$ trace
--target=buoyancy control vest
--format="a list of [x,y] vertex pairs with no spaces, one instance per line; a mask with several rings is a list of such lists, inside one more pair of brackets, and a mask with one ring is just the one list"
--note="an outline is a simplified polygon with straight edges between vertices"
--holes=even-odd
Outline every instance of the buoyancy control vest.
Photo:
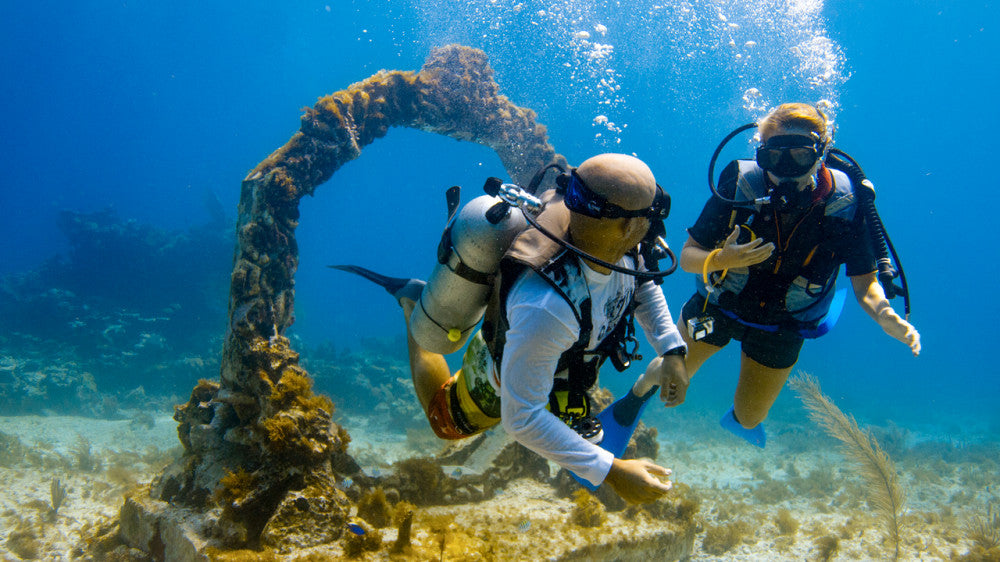
[[[635,286],[619,318],[609,318],[609,324],[616,327],[593,349],[588,349],[593,332],[592,304],[591,297],[582,268],[586,267],[579,258],[535,229],[527,229],[519,234],[501,260],[496,284],[486,311],[482,332],[498,371],[502,361],[508,325],[507,314],[507,298],[514,284],[527,269],[532,270],[545,280],[571,308],[580,328],[577,340],[558,360],[553,390],[550,394],[550,410],[565,421],[590,415],[590,406],[587,390],[595,384],[600,367],[609,356],[617,352],[634,336]],[[556,233],[565,239],[568,233],[570,213],[562,201],[562,196],[552,190],[541,195],[546,207],[536,220],[550,232]],[[634,255],[637,265],[641,267],[641,257]],[[616,368],[625,369],[615,362]]]
[[741,226],[740,243],[745,243],[758,236],[775,243],[775,253],[769,260],[752,267],[731,268],[723,276],[722,271],[711,273],[708,286],[697,276],[697,290],[711,302],[744,323],[764,328],[785,328],[797,330],[808,338],[823,334],[809,335],[809,330],[819,324],[830,311],[835,298],[834,289],[840,264],[830,244],[849,229],[857,211],[854,189],[848,176],[839,170],[822,168],[819,174],[832,184],[826,197],[809,208],[787,232],[782,232],[781,219],[771,206],[761,202],[769,190],[765,173],[753,160],[738,160],[739,167],[729,228]]

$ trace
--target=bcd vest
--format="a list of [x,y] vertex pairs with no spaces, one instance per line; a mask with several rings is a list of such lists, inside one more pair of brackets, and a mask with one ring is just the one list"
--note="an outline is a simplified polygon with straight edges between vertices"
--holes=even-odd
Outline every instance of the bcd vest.
[[[482,333],[498,370],[502,364],[503,351],[509,326],[507,319],[507,297],[514,284],[527,269],[531,269],[544,279],[569,305],[580,327],[578,340],[560,356],[556,370],[554,385],[550,398],[550,410],[565,421],[574,418],[589,416],[590,406],[586,391],[595,384],[600,367],[609,354],[631,334],[633,328],[634,294],[619,318],[609,318],[609,322],[616,327],[592,350],[587,350],[593,331],[591,308],[591,298],[582,267],[586,267],[575,255],[537,230],[530,228],[517,237],[501,261],[496,283],[482,326]],[[541,197],[545,204],[544,211],[536,218],[540,225],[563,239],[567,239],[570,213],[563,203],[561,195],[549,190]]]
[[820,174],[826,174],[832,184],[830,192],[823,200],[815,204],[793,223],[782,225],[783,217],[778,215],[772,206],[756,203],[769,193],[765,173],[753,160],[739,160],[739,173],[729,227],[741,226],[740,243],[745,243],[757,236],[775,244],[775,250],[770,259],[754,266],[730,269],[724,276],[721,271],[710,274],[711,292],[697,275],[697,292],[707,297],[710,302],[744,322],[798,329],[817,324],[826,316],[833,301],[835,283],[841,262],[832,243],[849,232],[857,207],[853,188],[847,175],[838,170],[822,168]]

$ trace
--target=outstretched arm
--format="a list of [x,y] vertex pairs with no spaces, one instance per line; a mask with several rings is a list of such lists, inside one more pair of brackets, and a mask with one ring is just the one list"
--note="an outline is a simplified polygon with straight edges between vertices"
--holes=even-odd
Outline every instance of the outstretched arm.
[[859,304],[866,313],[875,320],[886,333],[910,347],[914,356],[918,356],[921,350],[920,336],[915,327],[896,313],[886,297],[882,286],[878,283],[876,273],[869,273],[850,277],[856,298]]

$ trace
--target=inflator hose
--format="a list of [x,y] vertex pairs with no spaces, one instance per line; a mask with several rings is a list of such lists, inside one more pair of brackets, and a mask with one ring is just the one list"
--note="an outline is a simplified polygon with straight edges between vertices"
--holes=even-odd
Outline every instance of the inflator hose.
[[713,195],[720,200],[729,204],[737,204],[738,201],[729,199],[720,194],[717,189],[714,178],[715,172],[715,165],[719,156],[726,145],[737,135],[751,128],[757,127],[757,123],[748,123],[735,129],[724,138],[716,148],[710,160],[708,172],[708,182]]
[[[878,279],[889,299],[899,296],[904,297],[904,313],[908,320],[910,312],[910,302],[908,286],[902,264],[874,204],[875,195],[874,186],[867,178],[862,169],[855,159],[840,149],[833,148],[829,152],[827,164],[848,174],[855,189],[855,193],[868,225],[872,243],[876,252],[876,260],[878,268]],[[896,286],[893,282],[898,277],[902,286]],[[888,259],[891,253],[892,260]]]

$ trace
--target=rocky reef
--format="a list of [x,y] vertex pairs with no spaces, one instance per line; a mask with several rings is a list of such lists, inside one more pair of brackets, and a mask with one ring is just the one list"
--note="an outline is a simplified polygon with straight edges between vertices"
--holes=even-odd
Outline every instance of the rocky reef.
[[[313,383],[285,334],[293,322],[294,278],[299,256],[295,239],[299,201],[391,127],[416,128],[490,146],[497,152],[513,180],[525,184],[536,169],[551,162],[566,163],[547,142],[545,127],[537,123],[533,111],[514,105],[500,93],[484,52],[455,45],[434,49],[419,72],[384,71],[318,101],[303,115],[299,132],[255,168],[243,182],[238,212],[236,249],[230,287],[229,316],[218,383],[204,380],[193,389],[189,402],[176,408],[175,418],[184,453],[144,491],[129,497],[113,529],[93,541],[101,556],[131,548],[169,559],[220,558],[244,549],[280,554],[330,547],[346,555],[382,552],[387,540],[371,524],[387,522],[397,510],[400,523],[391,549],[404,554],[415,548],[412,507],[490,500],[503,483],[525,476],[549,483],[548,464],[513,443],[499,449],[484,470],[463,478],[446,477],[441,464],[459,462],[459,452],[438,460],[410,459],[397,463],[390,475],[375,477],[363,473],[348,452],[349,434],[333,420],[333,402],[312,390]],[[677,558],[690,550],[690,521],[656,526],[634,552],[643,558],[643,543]],[[465,534],[477,547],[463,547],[463,552],[490,552],[499,547],[482,536],[485,527]],[[556,556],[596,549],[603,543],[585,540],[566,550],[552,552]],[[577,521],[593,521],[595,506],[587,503]],[[441,538],[439,556],[444,556],[447,539]],[[490,451],[467,443],[464,448]]]
[[[169,559],[265,559],[317,549],[323,556],[384,557],[390,552],[423,560],[436,549],[438,559],[453,548],[467,556],[495,558],[503,551],[532,548],[515,534],[528,532],[523,502],[497,500],[506,483],[520,479],[543,483],[550,494],[568,496],[569,477],[550,479],[548,463],[512,442],[483,447],[486,438],[470,441],[439,457],[400,460],[386,475],[365,474],[349,453],[350,435],[332,419],[333,402],[314,392],[312,380],[284,334],[293,322],[294,276],[299,257],[295,239],[299,201],[391,127],[413,127],[483,144],[495,149],[513,179],[524,184],[541,165],[566,161],[554,152],[532,110],[516,106],[500,94],[484,52],[454,45],[433,50],[420,72],[384,71],[320,100],[303,115],[300,129],[287,143],[264,160],[244,179],[238,211],[236,253],[231,277],[229,311],[219,382],[202,380],[175,413],[184,453],[144,490],[129,497],[117,521],[91,538],[94,555],[124,557],[131,553]],[[613,544],[641,559],[656,552],[675,559],[688,553],[694,537],[690,520],[674,516],[681,510],[661,507],[650,517],[660,522],[624,538],[617,530],[600,539],[578,539],[552,551],[552,557],[584,558]],[[503,541],[491,534],[492,521],[472,516],[472,526],[454,527],[454,514],[464,506],[490,501],[501,501],[514,522],[514,540]],[[604,521],[605,504],[580,503],[573,522]],[[473,474],[445,473],[444,465],[481,465]],[[450,506],[451,510],[431,515],[432,506]],[[611,503],[610,509],[621,512],[625,505]],[[381,531],[392,520],[397,528]]]
[[[62,211],[57,222],[69,250],[33,269],[0,277],[0,391],[0,415],[55,412],[105,418],[121,417],[129,407],[149,407],[148,396],[185,396],[187,389],[176,382],[214,376],[217,372],[226,310],[222,303],[234,236],[221,211],[216,209],[210,222],[176,232],[120,218],[112,209],[88,213]],[[177,283],[177,270],[185,271],[184,283]]]

